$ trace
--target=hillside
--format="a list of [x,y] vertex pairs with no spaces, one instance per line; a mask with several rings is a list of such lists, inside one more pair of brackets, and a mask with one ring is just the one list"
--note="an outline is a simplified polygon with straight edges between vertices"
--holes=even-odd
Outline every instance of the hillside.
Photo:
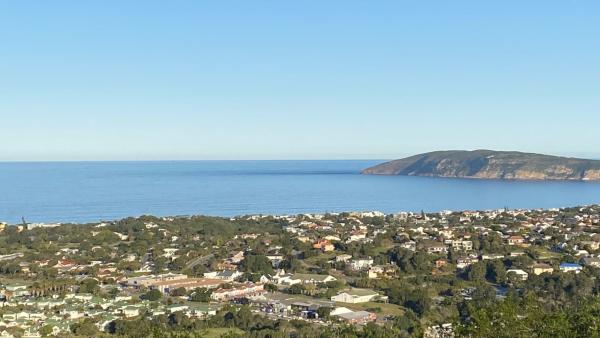
[[588,180],[593,181],[600,180],[600,160],[592,160],[561,157],[530,153],[483,150],[473,151],[439,151],[421,154],[380,164],[363,170],[362,174],[383,175],[395,175],[441,177],[516,180]]

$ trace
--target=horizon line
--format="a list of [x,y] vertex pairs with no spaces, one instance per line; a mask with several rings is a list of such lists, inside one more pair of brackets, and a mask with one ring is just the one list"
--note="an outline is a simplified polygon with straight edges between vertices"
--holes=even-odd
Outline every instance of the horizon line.
[[257,158],[259,159],[103,159],[81,160],[0,160],[0,164],[21,163],[83,163],[116,162],[199,162],[203,161],[207,162],[230,161],[387,161],[393,159],[371,158],[330,158],[332,159],[322,158],[313,159],[307,158],[293,158],[271,159],[268,158],[264,159]]

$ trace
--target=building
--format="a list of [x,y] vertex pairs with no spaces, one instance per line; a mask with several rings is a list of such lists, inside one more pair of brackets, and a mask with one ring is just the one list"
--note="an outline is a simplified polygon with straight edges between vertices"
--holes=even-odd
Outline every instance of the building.
[[345,312],[335,315],[337,317],[341,320],[351,324],[363,324],[377,320],[377,316],[373,313],[366,311],[351,311],[349,312]]
[[485,254],[481,256],[482,261],[483,260],[487,260],[502,259],[504,258],[504,255],[498,254]]
[[589,249],[594,251],[600,249],[600,242],[596,241],[582,241],[581,244],[582,247],[589,247]]
[[235,270],[224,270],[222,271],[218,271],[205,273],[203,274],[205,278],[208,278],[217,279],[230,282],[243,275],[243,273]]
[[520,245],[524,243],[524,239],[523,237],[518,235],[516,235],[508,237],[507,241],[508,245]]
[[432,242],[434,243],[429,243],[425,245],[424,246],[424,250],[425,249],[427,253],[436,254],[444,254],[448,252],[448,250],[447,246],[442,243],[438,242]]
[[324,252],[330,252],[335,250],[335,246],[331,243],[331,241],[324,239],[320,239],[322,240],[319,240],[313,244],[313,248],[318,249]]
[[350,268],[355,271],[362,270],[370,268],[373,264],[374,263],[373,259],[369,258],[365,259],[355,259],[350,262]]
[[600,258],[598,257],[585,257],[580,260],[580,262],[585,266],[589,266],[597,268],[600,268]]
[[202,278],[188,278],[188,276],[183,274],[178,274],[168,273],[170,274],[156,275],[152,275],[130,278],[125,281],[124,285],[138,289],[144,287],[150,289],[156,289],[164,293],[168,293],[176,289],[183,288],[187,290],[192,290],[198,288],[216,288],[225,283],[226,281],[220,279]]
[[506,272],[507,276],[509,276],[512,274],[513,274],[517,277],[516,278],[521,280],[524,281],[528,279],[528,273],[523,270],[519,269],[508,269]]
[[554,270],[553,267],[547,264],[541,263],[539,263],[532,266],[532,271],[535,275],[539,275],[543,273],[553,273]]
[[305,284],[316,284],[325,283],[337,280],[336,278],[330,275],[308,274],[302,274],[298,273],[296,274],[288,274],[276,275],[272,277],[273,282],[280,284],[286,285]]
[[468,240],[454,240],[451,245],[453,250],[460,251],[472,251],[473,247],[473,242]]
[[247,282],[249,283],[238,284],[232,288],[224,289],[218,289],[213,291],[211,295],[211,299],[218,301],[226,301],[234,299],[253,297],[262,295],[265,293],[264,289],[264,285],[260,283],[256,283]]
[[456,264],[457,269],[464,269],[473,264],[479,261],[478,260],[478,259],[474,257],[467,257],[463,258],[458,258]]
[[336,256],[335,261],[338,262],[344,262],[344,263],[348,261],[352,258],[352,256],[348,254],[344,254]]
[[193,290],[198,288],[215,289],[227,282],[219,279],[201,278],[186,278],[184,279],[180,279],[168,281],[161,281],[153,283],[147,286],[150,289],[156,289],[164,293],[169,293],[176,289],[184,288],[187,291]]
[[387,299],[387,297],[383,296],[372,290],[366,289],[352,288],[352,289],[342,292],[335,296],[331,296],[331,300],[335,302],[352,303],[361,303],[374,301],[379,300]]
[[573,272],[578,273],[582,270],[582,266],[576,263],[561,263],[559,267],[560,271],[563,272]]
[[412,252],[416,251],[416,242],[411,240],[400,244],[400,247],[403,248],[407,250],[414,251]]
[[149,275],[137,277],[129,278],[125,281],[124,285],[136,288],[147,287],[155,283],[166,281],[173,281],[181,279],[187,279],[189,276],[182,274],[166,273],[168,274],[154,275]]

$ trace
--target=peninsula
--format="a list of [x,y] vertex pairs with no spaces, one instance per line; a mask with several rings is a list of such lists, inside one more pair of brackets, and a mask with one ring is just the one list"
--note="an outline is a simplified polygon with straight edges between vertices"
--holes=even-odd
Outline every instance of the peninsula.
[[508,151],[477,150],[473,151],[453,150],[455,151],[437,151],[416,155],[402,159],[386,162],[363,170],[362,174],[443,177],[489,179],[524,180],[569,180],[600,181],[600,160],[593,160],[562,157],[538,154]]

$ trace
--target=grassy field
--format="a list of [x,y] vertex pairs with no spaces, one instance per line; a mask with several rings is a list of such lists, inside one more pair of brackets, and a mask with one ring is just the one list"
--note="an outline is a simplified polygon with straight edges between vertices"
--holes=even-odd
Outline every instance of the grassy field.
[[325,252],[327,253],[322,253],[316,256],[310,257],[302,261],[307,265],[315,265],[319,261],[326,261],[331,260],[336,257],[339,253],[333,252]]

